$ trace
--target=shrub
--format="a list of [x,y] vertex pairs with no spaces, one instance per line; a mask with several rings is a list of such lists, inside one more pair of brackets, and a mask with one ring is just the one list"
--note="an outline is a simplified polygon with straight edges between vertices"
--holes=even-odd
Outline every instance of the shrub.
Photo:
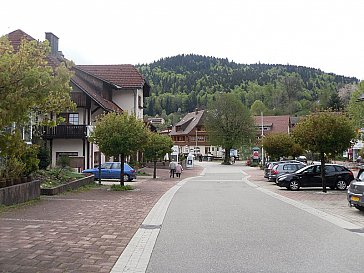
[[114,184],[111,186],[111,190],[114,191],[122,191],[133,190],[133,187],[130,185],[125,185],[123,186]]
[[25,165],[24,172],[23,170],[23,175],[28,176],[39,169],[39,160],[37,156],[38,154],[39,148],[38,146],[33,144],[34,145],[27,146],[24,153],[21,158],[22,161]]
[[41,146],[38,151],[38,156],[37,154],[39,161],[39,169],[45,169],[50,165],[51,161],[50,151],[47,147]]

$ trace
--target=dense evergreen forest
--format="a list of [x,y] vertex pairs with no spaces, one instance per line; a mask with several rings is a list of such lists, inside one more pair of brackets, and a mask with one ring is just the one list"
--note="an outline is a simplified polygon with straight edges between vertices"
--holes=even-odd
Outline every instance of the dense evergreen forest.
[[150,84],[152,92],[150,97],[146,99],[145,108],[145,114],[149,116],[160,116],[165,118],[170,125],[176,122],[186,113],[192,111],[196,108],[204,109],[210,100],[214,99],[215,94],[219,92],[233,92],[251,109],[253,114],[260,114],[261,110],[266,115],[280,115],[284,114],[297,115],[303,115],[315,110],[331,108],[338,110],[345,107],[352,91],[355,90],[358,79],[351,77],[347,77],[324,72],[318,69],[291,65],[269,64],[239,64],[225,59],[195,55],[180,55],[173,57],[164,58],[150,64],[136,66]]

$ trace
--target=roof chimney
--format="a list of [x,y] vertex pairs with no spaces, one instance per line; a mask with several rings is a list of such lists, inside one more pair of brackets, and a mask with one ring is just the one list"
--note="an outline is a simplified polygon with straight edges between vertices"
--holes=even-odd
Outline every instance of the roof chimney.
[[46,38],[49,42],[51,49],[51,55],[57,55],[58,51],[58,42],[59,38],[57,36],[50,32],[46,32],[45,35],[46,33]]

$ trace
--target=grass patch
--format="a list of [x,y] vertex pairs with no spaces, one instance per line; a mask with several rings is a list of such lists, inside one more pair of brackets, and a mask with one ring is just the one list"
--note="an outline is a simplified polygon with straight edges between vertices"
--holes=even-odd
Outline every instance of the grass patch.
[[40,202],[42,200],[39,198],[35,198],[35,199],[27,201],[27,202],[17,204],[13,205],[5,206],[7,205],[0,205],[0,214],[6,212],[13,210],[29,207],[30,206]]
[[125,185],[123,186],[114,184],[114,185],[111,186],[111,190],[114,191],[124,191],[133,190],[133,187],[130,185]]
[[137,171],[137,176],[150,176],[152,175],[147,173],[144,171],[139,171],[141,170]]

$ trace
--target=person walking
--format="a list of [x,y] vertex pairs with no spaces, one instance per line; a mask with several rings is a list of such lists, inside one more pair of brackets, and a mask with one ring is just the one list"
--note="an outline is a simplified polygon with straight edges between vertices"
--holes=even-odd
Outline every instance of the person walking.
[[176,166],[175,172],[178,179],[179,178],[181,177],[181,172],[182,174],[183,168],[182,166],[179,162]]
[[175,174],[177,163],[176,165],[176,161],[175,163],[173,158],[169,165],[170,173],[170,178],[173,177],[173,179]]

